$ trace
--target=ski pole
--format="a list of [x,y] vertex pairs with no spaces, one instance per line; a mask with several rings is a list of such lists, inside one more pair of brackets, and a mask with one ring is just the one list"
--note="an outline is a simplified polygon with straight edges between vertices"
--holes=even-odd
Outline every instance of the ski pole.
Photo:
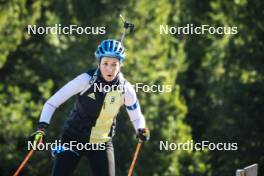
[[138,144],[137,145],[137,146],[133,159],[132,163],[131,163],[129,171],[128,176],[131,176],[134,168],[135,163],[137,159],[138,154],[140,150],[142,143],[143,142],[139,140]]
[[135,31],[135,25],[132,23],[125,20],[121,14],[120,13],[120,17],[124,24],[123,23],[124,30],[121,37],[120,41],[122,44],[126,34],[126,31],[128,29],[130,29],[130,33],[136,32]]
[[[25,165],[31,156],[33,155],[34,149],[31,149],[30,151],[24,159],[23,162],[22,162],[13,176],[18,176],[18,175]],[[37,145],[41,143],[43,143],[42,138],[43,137],[41,137],[38,143],[37,144]]]
[[32,148],[25,158],[17,170],[13,176],[18,176],[18,175],[26,163],[32,155],[34,151]]

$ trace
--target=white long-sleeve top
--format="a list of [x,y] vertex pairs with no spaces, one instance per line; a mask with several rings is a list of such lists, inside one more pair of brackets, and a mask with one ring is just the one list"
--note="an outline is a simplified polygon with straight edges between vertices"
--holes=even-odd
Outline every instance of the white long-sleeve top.
[[[89,81],[91,80],[91,76],[86,73],[84,73],[77,76],[77,77],[70,81],[60,89],[52,96],[47,100],[43,107],[39,121],[40,122],[45,122],[49,124],[52,117],[56,109],[57,108],[66,101],[74,95],[80,93],[84,90],[89,86]],[[136,93],[133,87],[130,83],[126,81],[124,87],[125,92],[124,93],[123,97],[124,101],[123,101],[127,111],[130,119],[133,124],[135,130],[137,131],[137,129],[141,128],[145,128],[145,119],[141,111],[137,98]]]

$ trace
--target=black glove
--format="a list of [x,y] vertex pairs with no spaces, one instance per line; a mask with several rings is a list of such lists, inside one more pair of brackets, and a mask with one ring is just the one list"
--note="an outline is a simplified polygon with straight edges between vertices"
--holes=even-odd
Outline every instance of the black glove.
[[30,135],[29,140],[32,144],[33,142],[34,147],[35,146],[39,143],[44,143],[45,139],[46,131],[49,125],[48,123],[44,122],[39,122],[38,125],[38,130],[32,134]]
[[141,142],[146,141],[148,141],[150,138],[150,132],[148,128],[139,128],[137,131],[137,137]]

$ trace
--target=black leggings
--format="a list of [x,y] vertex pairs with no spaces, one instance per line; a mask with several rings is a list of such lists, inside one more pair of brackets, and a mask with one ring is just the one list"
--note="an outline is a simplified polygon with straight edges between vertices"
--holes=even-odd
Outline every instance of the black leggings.
[[[115,170],[114,151],[112,143],[113,142],[109,142],[105,143],[105,150],[80,150],[82,151],[73,148],[73,150],[67,150],[60,153],[56,155],[56,159],[54,164],[52,176],[72,176],[74,171],[76,168],[78,164],[80,159],[83,155],[87,157],[88,159],[94,176],[115,176]],[[62,143],[70,143],[71,140],[76,141],[69,137],[64,135],[62,138]]]

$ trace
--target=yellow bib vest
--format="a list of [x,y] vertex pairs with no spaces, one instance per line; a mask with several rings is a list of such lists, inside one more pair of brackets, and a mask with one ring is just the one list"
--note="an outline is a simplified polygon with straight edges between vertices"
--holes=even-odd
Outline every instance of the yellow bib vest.
[[98,118],[94,127],[92,127],[90,138],[90,143],[101,143],[109,141],[111,139],[109,136],[109,135],[114,119],[118,113],[120,108],[123,104],[122,92],[116,90],[107,93],[104,100],[102,110],[101,108],[100,114]]

